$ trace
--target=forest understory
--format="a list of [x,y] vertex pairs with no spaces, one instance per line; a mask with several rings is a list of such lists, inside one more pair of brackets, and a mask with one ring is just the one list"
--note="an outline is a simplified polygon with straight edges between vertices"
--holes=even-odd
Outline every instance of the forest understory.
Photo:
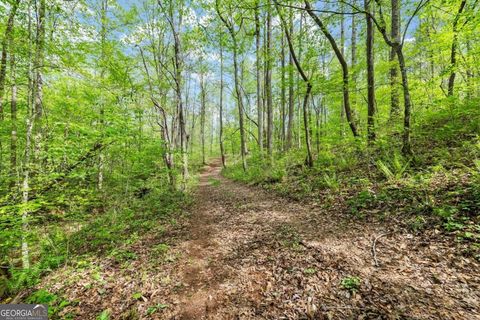
[[346,202],[333,193],[335,201],[327,207],[311,201],[292,200],[260,188],[225,179],[221,174],[221,160],[215,160],[202,170],[198,188],[184,214],[162,231],[149,232],[117,249],[121,254],[77,260],[49,274],[35,288],[36,292],[47,292],[54,296],[52,307],[58,309],[54,316],[63,319],[238,319],[480,319],[480,280],[478,276],[479,262],[474,257],[458,253],[462,244],[452,240],[452,236],[435,229],[419,233],[404,228],[392,220],[365,219],[355,218],[345,210]]

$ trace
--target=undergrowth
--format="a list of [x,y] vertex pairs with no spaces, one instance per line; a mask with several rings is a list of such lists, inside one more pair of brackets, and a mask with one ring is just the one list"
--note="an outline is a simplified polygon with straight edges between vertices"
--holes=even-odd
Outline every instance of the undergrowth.
[[153,188],[143,195],[133,195],[121,198],[109,199],[109,208],[104,212],[91,213],[83,215],[63,216],[55,223],[51,223],[46,227],[35,225],[43,232],[36,232],[36,238],[31,241],[37,245],[30,250],[34,253],[32,267],[27,270],[11,266],[5,285],[4,296],[11,297],[20,290],[32,287],[38,283],[42,276],[59,267],[66,264],[74,264],[78,261],[87,261],[89,257],[110,258],[119,263],[137,258],[135,254],[127,248],[136,242],[144,234],[151,232],[161,234],[166,224],[173,223],[190,200],[189,195],[185,193],[157,188]]
[[307,199],[313,200],[328,209],[334,203],[341,204],[342,211],[335,214],[343,214],[354,219],[373,219],[386,220],[390,219],[411,232],[421,232],[434,228],[455,237],[456,242],[466,243],[464,253],[480,258],[480,115],[475,104],[459,108],[454,122],[450,110],[430,114],[416,125],[413,143],[415,154],[410,158],[403,157],[398,150],[401,143],[399,135],[383,136],[372,145],[368,146],[358,140],[348,139],[334,143],[326,139],[316,157],[313,168],[309,168],[304,165],[304,151],[294,150],[277,155],[269,162],[267,156],[254,153],[248,160],[248,170],[244,172],[242,166],[237,162],[223,171],[225,176],[237,181],[252,184],[256,184],[296,200]]

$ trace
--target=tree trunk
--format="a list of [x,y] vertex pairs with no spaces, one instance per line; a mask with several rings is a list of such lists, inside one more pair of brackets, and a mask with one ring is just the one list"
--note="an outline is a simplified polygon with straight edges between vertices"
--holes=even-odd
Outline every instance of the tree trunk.
[[[7,64],[7,55],[9,50],[9,46],[11,46],[12,53],[13,55],[13,43],[12,39],[13,33],[14,21],[20,0],[17,0],[13,2],[8,18],[3,40],[2,41],[2,48],[0,64],[0,127],[4,119],[4,103],[3,99],[5,91],[6,70]],[[3,170],[3,147],[1,137],[0,139],[0,178]]]
[[170,25],[174,40],[174,75],[177,109],[178,114],[180,145],[180,151],[182,158],[182,189],[185,189],[189,174],[188,169],[188,156],[186,142],[186,129],[182,96],[182,89],[183,81],[182,77],[183,63],[181,41],[178,28],[180,29],[182,22],[180,17],[178,22],[178,26],[176,26],[173,7],[169,7],[169,17],[168,22]]
[[354,137],[358,137],[359,135],[356,125],[354,122],[350,106],[349,87],[349,81],[348,66],[346,61],[334,38],[329,32],[321,20],[314,12],[309,2],[305,0],[305,8],[307,12],[312,18],[320,28],[323,33],[329,41],[334,51],[336,56],[340,63],[342,68],[343,78],[343,86],[342,86],[344,106],[346,117]]
[[43,128],[41,123],[43,115],[43,86],[42,71],[44,60],[45,30],[45,0],[39,0],[36,41],[36,49],[34,65],[35,76],[34,77],[34,98],[35,122],[35,128],[36,130],[34,139],[35,141],[35,157],[38,162],[40,159],[40,153],[42,148],[41,144],[43,139]]
[[403,47],[400,45],[396,45],[395,48],[396,51],[402,78],[403,91],[404,95],[404,123],[403,142],[402,153],[407,156],[411,156],[412,154],[410,131],[411,103],[408,80],[407,72],[404,58],[403,53]]
[[280,133],[279,137],[281,144],[281,150],[284,150],[285,136],[285,118],[286,96],[286,85],[285,62],[285,43],[283,32],[281,35],[281,58],[280,56],[281,62],[281,95],[280,126]]
[[[390,50],[389,60],[390,64],[390,87],[391,93],[390,97],[391,101],[390,117],[393,118],[397,116],[400,112],[400,106],[398,88],[398,66],[396,62],[396,53],[393,47]],[[390,32],[392,41],[400,44],[400,7],[399,0],[391,0],[391,15],[392,19],[391,26],[391,32]]]
[[[262,63],[261,60],[261,49],[260,42],[261,34],[259,12],[258,8],[255,11],[255,34],[256,56],[256,97],[257,111],[258,133],[258,146],[261,153],[263,152],[263,109],[262,103],[261,68]],[[259,3],[257,2],[257,7]]]
[[223,89],[224,83],[223,74],[224,70],[223,57],[223,45],[221,41],[220,42],[220,63],[221,61],[220,70],[220,98],[219,105],[220,103],[219,109],[220,107],[219,114],[219,140],[220,148],[222,163],[223,167],[226,168],[226,163],[225,150],[223,140]]
[[[368,92],[367,96],[368,104],[367,131],[367,135],[369,143],[373,142],[375,139],[375,112],[376,108],[375,103],[375,89],[374,56],[374,35],[373,22],[370,16],[366,13],[366,51],[367,73]],[[366,12],[371,12],[370,0],[364,0],[364,8]]]
[[202,164],[206,165],[205,150],[205,129],[206,107],[206,99],[205,82],[204,75],[205,74],[201,73],[200,78],[200,87],[201,93],[200,91],[201,99],[200,121],[200,127],[202,154]]
[[17,161],[17,139],[18,141],[17,132],[17,91],[16,74],[15,53],[12,45],[10,51],[10,66],[12,87],[11,88],[11,101],[10,105],[11,109],[11,127],[10,150],[10,187],[12,188],[17,185],[16,179]]
[[224,24],[228,31],[232,40],[233,50],[234,74],[234,79],[235,89],[237,104],[239,115],[239,125],[241,144],[241,148],[242,166],[244,171],[248,170],[247,169],[246,156],[246,142],[245,138],[243,104],[239,79],[238,70],[239,72],[238,61],[238,49],[236,35],[233,25],[223,17],[223,16],[220,12],[219,4],[219,0],[216,0],[215,4],[215,8],[218,15]]
[[238,72],[239,72],[238,63],[238,51],[236,38],[233,29],[231,33],[233,44],[234,75],[235,89],[236,93],[239,116],[240,135],[241,141],[241,153],[243,170],[245,171],[247,170],[246,155],[246,142],[244,126],[244,111],[243,102],[242,98]]
[[451,46],[450,63],[450,74],[448,84],[448,96],[453,96],[454,92],[454,87],[456,75],[456,70],[457,62],[456,58],[458,43],[458,32],[457,28],[459,19],[464,9],[466,4],[466,0],[462,0],[457,14],[454,19],[453,26],[453,38]]
[[291,38],[285,22],[278,6],[275,4],[278,13],[286,36],[290,52],[295,65],[299,74],[306,85],[306,91],[304,96],[303,105],[303,119],[304,123],[305,139],[307,152],[306,165],[309,167],[313,167],[313,158],[311,148],[309,121],[308,103],[312,88],[312,86],[309,79],[305,73],[301,65],[296,56]]
[[3,100],[5,89],[6,72],[7,62],[7,58],[9,47],[12,43],[12,39],[14,23],[15,16],[17,11],[20,0],[17,0],[12,3],[12,5],[7,22],[3,40],[2,41],[2,48],[0,64],[0,121],[4,120],[4,111]]
[[273,153],[273,114],[272,91],[272,62],[271,64],[272,36],[271,15],[270,0],[267,0],[267,17],[266,26],[267,30],[266,47],[266,54],[265,59],[266,59],[265,82],[266,91],[267,113],[267,144],[268,154],[271,160]]
[[[343,12],[344,14],[344,4],[340,2],[340,13],[341,11],[340,20],[340,51],[342,56],[345,56],[345,18]],[[344,124],[345,120],[345,100],[342,100],[342,104],[340,108],[341,122],[341,135],[344,136],[345,134],[345,128]]]
[[[357,44],[356,42],[357,38],[357,34],[356,15],[352,15],[351,18],[351,30],[352,28],[351,35],[351,65],[350,67],[352,71],[351,77],[352,81],[353,94],[352,101],[352,112],[354,112],[357,103],[356,98],[357,97],[356,93],[356,89],[357,73],[355,69],[357,64]],[[352,4],[356,5],[356,1],[354,0]]]
[[[286,144],[286,150],[289,150],[292,146],[293,137],[294,119],[295,115],[294,104],[294,77],[293,72],[294,64],[291,51],[289,53],[289,61],[288,66],[289,64],[288,73],[289,86],[288,103],[288,118]],[[293,34],[293,14],[290,8],[289,21],[289,25],[283,28],[290,28],[290,34]]]
[[[101,64],[100,79],[103,83],[105,77],[106,51],[107,22],[108,6],[108,0],[103,0],[101,6],[101,29],[100,31],[101,35],[100,39],[101,53],[100,62]],[[104,170],[105,162],[105,156],[102,150],[99,152],[98,175],[97,186],[103,197]],[[105,106],[103,100],[100,103],[100,128],[101,134],[103,139],[105,128]]]

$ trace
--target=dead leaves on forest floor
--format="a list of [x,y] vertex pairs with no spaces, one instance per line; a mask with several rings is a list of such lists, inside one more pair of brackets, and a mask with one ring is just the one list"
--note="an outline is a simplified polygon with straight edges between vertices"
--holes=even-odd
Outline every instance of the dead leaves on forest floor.
[[[169,228],[163,235],[146,235],[127,249],[135,253],[135,259],[119,262],[114,259],[93,259],[83,268],[77,265],[64,268],[53,273],[43,280],[42,287],[61,294],[69,300],[79,302],[62,312],[75,314],[77,319],[94,319],[103,310],[110,309],[112,319],[375,319],[480,319],[480,283],[478,262],[457,254],[449,239],[438,237],[429,238],[396,231],[388,225],[351,220],[336,213],[334,209],[320,209],[309,204],[293,203],[260,189],[234,183],[220,177],[219,163],[214,163],[203,172],[190,217]],[[385,233],[376,243],[377,268],[372,257],[372,240]],[[360,279],[360,285],[347,286],[349,279]]]

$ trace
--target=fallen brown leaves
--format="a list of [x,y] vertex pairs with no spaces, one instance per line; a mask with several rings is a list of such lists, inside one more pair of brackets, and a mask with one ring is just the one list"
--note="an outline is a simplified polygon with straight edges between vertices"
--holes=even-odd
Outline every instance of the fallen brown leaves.
[[[137,259],[119,264],[110,259],[92,258],[84,269],[74,266],[66,267],[51,274],[38,286],[61,294],[71,301],[79,301],[78,305],[66,308],[64,313],[73,312],[78,319],[94,319],[102,310],[111,309],[112,319],[405,319],[480,319],[480,267],[477,261],[459,255],[449,240],[444,238],[410,234],[393,229],[389,225],[349,219],[335,210],[345,204],[335,203],[329,208],[291,202],[259,189],[237,184],[220,177],[218,162],[202,172],[200,187],[189,219],[185,219],[162,235],[146,235],[129,249],[136,253]],[[168,255],[176,258],[167,260],[152,255],[152,247],[163,242],[170,243]],[[358,277],[362,280],[357,291],[342,288],[341,281],[347,277]],[[372,240],[376,238],[377,268],[372,257]],[[216,185],[207,182],[212,178],[220,180],[220,184]]]

